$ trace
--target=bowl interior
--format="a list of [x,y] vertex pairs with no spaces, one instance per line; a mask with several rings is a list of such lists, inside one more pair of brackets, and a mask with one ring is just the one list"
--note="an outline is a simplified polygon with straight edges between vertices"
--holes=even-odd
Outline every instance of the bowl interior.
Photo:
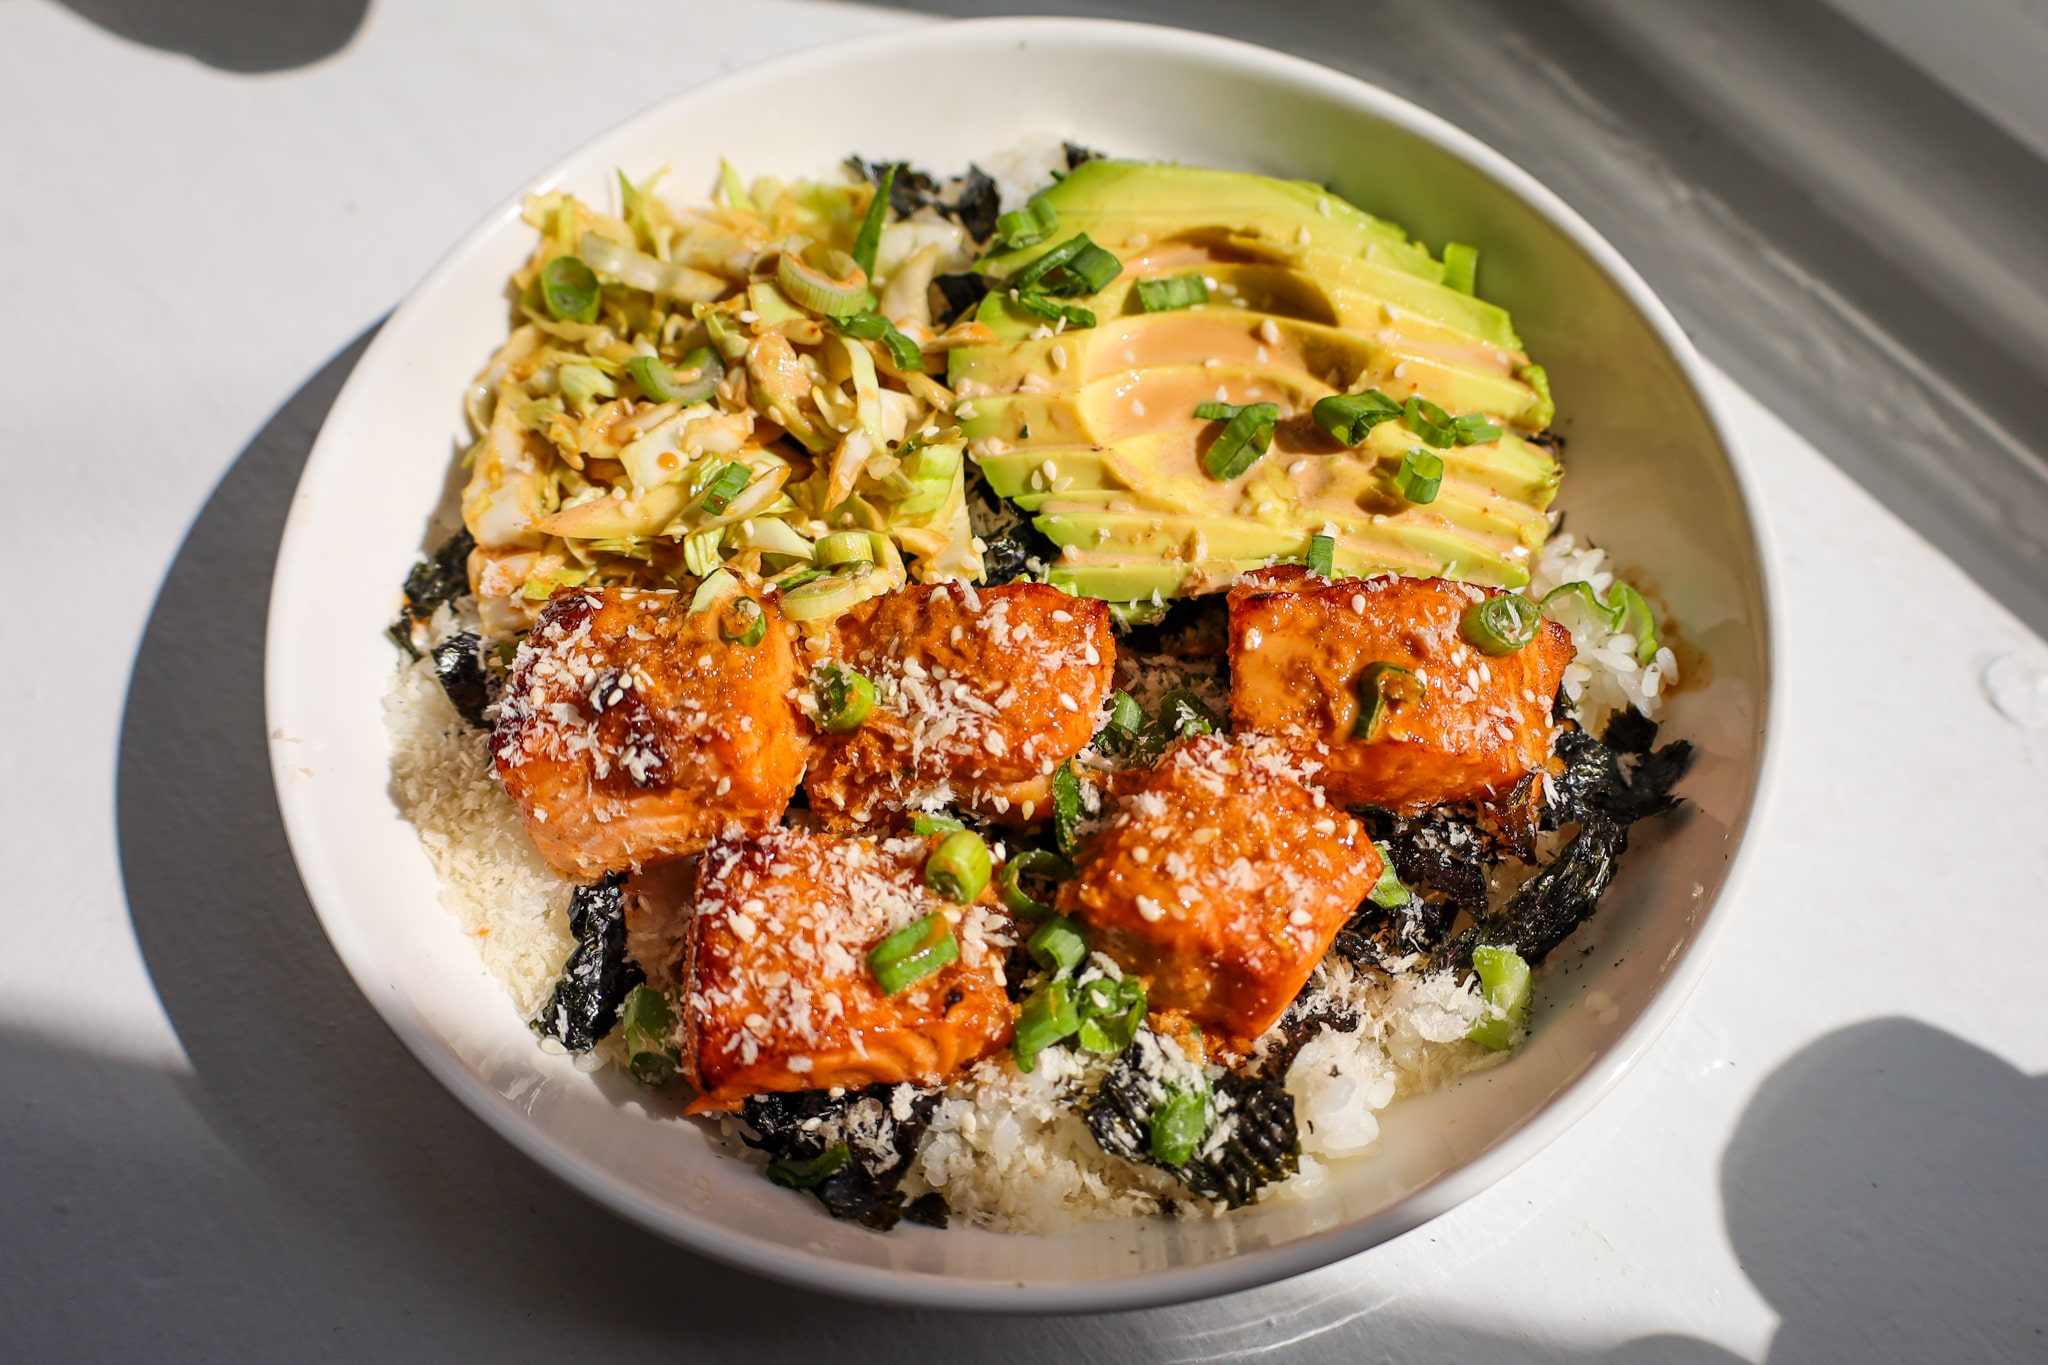
[[[1573,528],[1604,543],[1681,622],[1694,677],[1669,710],[1669,728],[1700,745],[1686,814],[1644,831],[1601,912],[1541,980],[1532,1044],[1504,1067],[1386,1112],[1378,1155],[1342,1165],[1313,1202],[1273,1201],[1224,1219],[1096,1224],[1054,1239],[908,1227],[883,1237],[838,1222],[718,1152],[697,1127],[541,1052],[438,900],[433,872],[392,802],[381,703],[394,661],[381,635],[461,443],[462,388],[505,333],[503,281],[531,247],[514,202],[495,211],[390,320],[353,375],[320,437],[291,515],[274,592],[268,665],[274,764],[292,846],[327,930],[365,993],[433,1072],[510,1138],[592,1195],[665,1234],[749,1267],[842,1291],[938,1303],[1042,1309],[1104,1307],[1220,1291],[1292,1273],[1391,1236],[1483,1187],[1582,1112],[1675,1010],[1700,962],[1696,949],[1757,792],[1768,698],[1768,621],[1761,559],[1737,477],[1683,341],[1634,276],[1577,219],[1497,156],[1402,102],[1317,67],[1233,43],[1156,29],[1061,20],[945,25],[785,59],[680,95],[595,142],[536,183],[611,202],[613,169],[669,168],[670,193],[708,191],[722,152],[748,173],[823,174],[852,152],[950,170],[1045,134],[1108,150],[1314,179],[1437,246],[1452,238],[1482,247],[1481,292],[1511,308],[1532,352],[1553,375],[1569,472],[1562,497]],[[1010,96],[957,102],[943,117],[910,121],[873,93],[876,70],[922,71]]]

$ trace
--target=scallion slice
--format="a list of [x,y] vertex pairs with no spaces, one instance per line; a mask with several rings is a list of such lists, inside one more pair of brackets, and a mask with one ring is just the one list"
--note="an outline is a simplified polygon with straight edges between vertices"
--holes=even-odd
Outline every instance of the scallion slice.
[[1334,536],[1316,533],[1311,539],[1307,559],[1309,573],[1327,579],[1333,576],[1336,541]]
[[870,712],[876,699],[874,684],[862,674],[835,661],[828,661],[817,670],[813,685],[817,711],[817,725],[831,733],[845,733],[856,729]]
[[1087,957],[1088,942],[1077,920],[1063,915],[1048,920],[1037,929],[1026,942],[1026,947],[1032,958],[1042,966],[1060,975],[1070,972]]
[[818,540],[814,548],[815,562],[829,567],[858,562],[873,562],[875,557],[873,542],[866,531],[849,531],[829,534]]
[[720,637],[727,642],[746,648],[758,646],[765,637],[766,616],[760,604],[751,596],[742,596],[733,602],[728,616],[740,623],[736,627],[727,621],[720,621]]
[[1661,646],[1654,614],[1641,594],[1630,584],[1618,582],[1611,587],[1608,601],[1603,601],[1589,582],[1576,580],[1554,589],[1543,598],[1541,606],[1545,614],[1554,616],[1572,599],[1576,599],[1587,612],[1606,625],[1610,631],[1627,633],[1635,638],[1635,657],[1639,663],[1649,663]]
[[1441,407],[1419,395],[1412,395],[1403,406],[1403,414],[1406,425],[1429,446],[1439,449],[1448,448],[1455,443],[1456,435],[1450,415]]
[[1426,696],[1426,685],[1406,668],[1391,663],[1373,662],[1361,673],[1357,686],[1359,710],[1353,733],[1355,738],[1370,742],[1379,737],[1391,713],[1409,710],[1420,705]]
[[905,372],[921,372],[923,368],[922,352],[916,342],[898,329],[884,316],[871,310],[864,310],[834,321],[834,325],[845,334],[863,340],[878,340],[884,344],[896,369]]
[[777,257],[776,282],[791,301],[815,313],[836,319],[862,311],[869,303],[866,274],[848,253],[813,243],[800,253],[784,250]]
[[1500,592],[1469,605],[1460,616],[1460,632],[1466,641],[1486,654],[1498,657],[1516,653],[1533,641],[1541,623],[1541,615],[1536,603],[1519,593]]
[[699,510],[714,516],[723,514],[731,503],[751,482],[751,471],[742,464],[728,463],[720,470],[706,489]]
[[[1218,481],[1227,482],[1243,475],[1269,451],[1279,408],[1276,403],[1264,402],[1235,407],[1227,404],[1204,403],[1197,408],[1196,415],[1207,420],[1225,420],[1225,424],[1202,457],[1205,470]],[[1226,420],[1216,417],[1216,411],[1228,408],[1231,414]]]
[[602,293],[594,272],[577,256],[565,255],[553,258],[543,266],[540,277],[543,300],[549,313],[558,320],[587,323],[595,319]]
[[1377,389],[1355,394],[1332,395],[1319,400],[1312,409],[1312,419],[1325,431],[1348,446],[1359,446],[1376,426],[1402,416],[1402,406]]
[[1408,502],[1424,506],[1434,501],[1440,489],[1444,472],[1442,458],[1427,450],[1416,448],[1405,453],[1393,479],[1396,488]]
[[1050,249],[1028,264],[1010,280],[1010,287],[1020,293],[1037,292],[1051,296],[1076,296],[1100,292],[1121,273],[1122,265],[1117,257],[1094,244],[1084,232]]
[[1150,1147],[1155,1158],[1168,1167],[1182,1167],[1191,1159],[1208,1133],[1210,1124],[1208,1098],[1203,1089],[1174,1087],[1151,1113]]
[[1029,1073],[1034,1070],[1038,1054],[1079,1030],[1081,1022],[1064,980],[1056,979],[1045,983],[1024,1000],[1015,1028],[1012,1051],[1020,1070]]
[[944,968],[959,958],[958,944],[944,915],[935,912],[883,938],[868,954],[868,965],[877,984],[886,996],[896,995]]
[[1051,902],[1037,900],[1025,886],[1026,881],[1057,883],[1072,877],[1074,869],[1068,861],[1047,850],[1034,849],[1016,853],[1006,861],[998,878],[998,894],[1008,908],[1021,917],[1033,921],[1042,920],[1055,913]]
[[677,402],[687,405],[703,402],[711,398],[725,372],[723,360],[714,348],[706,346],[697,348],[683,357],[678,369],[672,370],[655,356],[635,356],[627,364],[628,371],[648,399],[658,403]]
[[1148,1004],[1144,984],[1134,975],[1115,980],[1104,976],[1090,979],[1080,987],[1076,997],[1076,1010],[1081,1022],[1075,1041],[1085,1050],[1101,1054],[1118,1054],[1130,1045],[1143,1022]]
[[872,276],[880,235],[889,213],[891,191],[898,167],[892,164],[884,168],[857,234],[852,254],[853,262],[859,266],[864,276]]
[[1375,841],[1375,847],[1382,861],[1382,869],[1376,882],[1367,897],[1377,906],[1388,909],[1396,908],[1409,902],[1411,894],[1401,881],[1395,869],[1389,845],[1383,841]]
[[953,817],[939,814],[921,812],[914,815],[912,821],[912,832],[920,836],[961,831],[966,828],[963,822]]
[[1442,252],[1443,286],[1468,295],[1475,294],[1478,249],[1467,244],[1452,242],[1446,244]]
[[1075,305],[1063,304],[1034,291],[1022,291],[1010,301],[1018,308],[1051,322],[1063,322],[1074,329],[1088,329],[1098,325],[1097,317],[1091,310]]
[[849,1144],[842,1141],[812,1160],[771,1164],[766,1170],[766,1177],[774,1184],[787,1189],[811,1189],[823,1182],[826,1178],[849,1165],[852,1157]]
[[1183,309],[1209,301],[1205,281],[1201,275],[1192,273],[1165,278],[1137,281],[1136,289],[1144,311],[1151,313]]
[[674,1012],[666,996],[654,988],[641,983],[627,994],[620,1011],[620,1025],[632,1074],[644,1084],[659,1086],[674,1078],[679,1062],[679,1051],[673,1041],[675,1022]]
[[1480,946],[1473,949],[1472,961],[1488,1010],[1472,1027],[1467,1036],[1489,1050],[1506,1050],[1525,1021],[1532,995],[1532,975],[1530,965],[1510,946]]
[[1013,249],[1031,246],[1043,240],[1058,228],[1058,214],[1053,205],[1035,197],[1022,208],[1001,214],[996,222],[996,233],[1006,246]]
[[1146,717],[1141,705],[1127,692],[1119,689],[1112,693],[1110,714],[1106,722],[1105,728],[1126,740],[1133,738],[1142,731],[1146,723]]
[[1070,858],[1074,855],[1078,823],[1083,809],[1079,781],[1069,759],[1056,770],[1053,781],[1054,819],[1056,842],[1061,853]]
[[1498,440],[1502,433],[1502,428],[1490,420],[1483,412],[1473,412],[1459,415],[1452,421],[1454,436],[1458,445],[1464,446]]
[[1190,688],[1184,686],[1173,689],[1160,703],[1158,728],[1171,739],[1182,739],[1215,733],[1222,727],[1222,718],[1213,710]]
[[985,841],[973,832],[962,829],[947,834],[928,858],[924,872],[926,884],[937,894],[951,902],[967,904],[975,900],[987,885],[992,869],[991,853]]

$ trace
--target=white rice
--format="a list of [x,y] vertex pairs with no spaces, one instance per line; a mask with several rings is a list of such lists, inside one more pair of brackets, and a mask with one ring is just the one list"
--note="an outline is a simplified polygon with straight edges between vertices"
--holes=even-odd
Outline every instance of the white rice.
[[[1640,665],[1635,656],[1637,641],[1632,635],[1609,629],[1606,623],[1574,611],[1564,622],[1572,633],[1576,656],[1563,675],[1566,695],[1577,705],[1579,722],[1591,733],[1600,734],[1609,716],[1631,705],[1655,720],[1665,692],[1679,683],[1678,664],[1668,644],[1659,648],[1650,662]],[[1616,578],[1605,551],[1589,544],[1581,546],[1571,533],[1560,531],[1547,540],[1532,567],[1528,595],[1537,599],[1573,580],[1588,582],[1604,602]]]

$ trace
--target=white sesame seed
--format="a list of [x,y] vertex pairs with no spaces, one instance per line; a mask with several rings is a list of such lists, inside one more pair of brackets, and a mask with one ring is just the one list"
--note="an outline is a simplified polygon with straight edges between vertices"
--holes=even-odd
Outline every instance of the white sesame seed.
[[1165,913],[1164,908],[1150,897],[1141,895],[1136,898],[1136,907],[1141,917],[1148,922],[1157,922],[1163,918]]
[[1299,928],[1308,926],[1312,921],[1312,917],[1308,911],[1297,908],[1289,912],[1288,921],[1290,926]]

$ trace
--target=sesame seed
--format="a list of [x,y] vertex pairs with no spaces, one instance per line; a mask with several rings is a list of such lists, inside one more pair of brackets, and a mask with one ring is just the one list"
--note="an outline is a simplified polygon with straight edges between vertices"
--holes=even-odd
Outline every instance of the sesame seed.
[[1163,907],[1150,897],[1141,895],[1136,898],[1136,907],[1140,916],[1148,922],[1157,922],[1164,917],[1165,912]]

